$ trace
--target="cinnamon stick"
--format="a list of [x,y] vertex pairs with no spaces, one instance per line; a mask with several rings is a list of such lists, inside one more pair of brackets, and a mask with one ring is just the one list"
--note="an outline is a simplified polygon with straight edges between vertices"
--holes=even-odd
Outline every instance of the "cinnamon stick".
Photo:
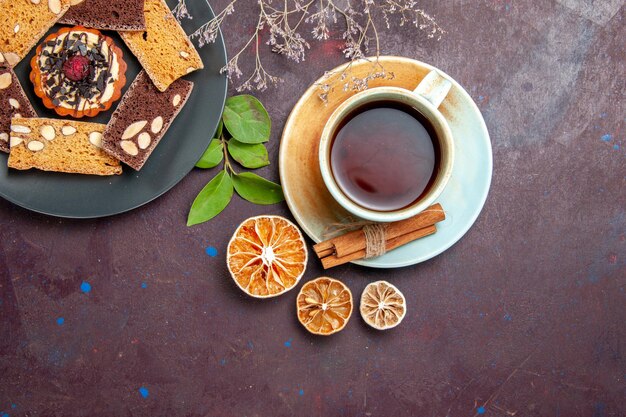
[[[435,224],[416,230],[410,232],[394,238],[386,240],[386,250],[389,251],[406,244],[417,239],[436,233],[437,230]],[[351,261],[364,258],[366,254],[365,248],[341,257],[336,255],[332,255],[321,258],[321,261],[324,269],[327,269],[347,263]]]
[[[441,205],[437,203],[431,206],[419,214],[411,218],[395,222],[389,223],[385,232],[388,241],[421,229],[439,222],[445,220],[445,214]],[[343,258],[353,253],[364,251],[366,247],[365,233],[361,230],[357,230],[317,244],[313,248],[319,258],[324,258],[334,254],[339,258]]]

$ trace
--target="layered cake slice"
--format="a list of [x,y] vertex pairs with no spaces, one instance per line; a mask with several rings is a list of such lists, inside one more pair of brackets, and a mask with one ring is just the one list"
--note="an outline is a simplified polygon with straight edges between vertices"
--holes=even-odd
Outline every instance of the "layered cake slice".
[[102,135],[106,125],[67,120],[36,118],[13,118],[11,126],[10,147],[10,153],[8,163],[9,168],[24,170],[33,168],[46,171],[98,175],[118,175],[122,173],[122,168],[120,162],[110,156],[101,149]]
[[0,151],[9,153],[9,142],[11,121],[12,117],[36,117],[37,115],[30,102],[26,96],[16,76],[11,68],[0,63]]
[[70,6],[70,0],[0,0],[0,51],[9,62],[13,66],[27,55],[31,49],[47,31],[51,27],[57,22]]
[[141,32],[120,32],[121,36],[135,56],[136,56],[151,79],[160,91],[165,91],[174,81],[187,74],[204,67],[201,59],[196,49],[163,0],[145,0],[145,8],[146,30]]
[[102,147],[108,153],[136,170],[140,170],[147,160],[187,101],[193,88],[193,83],[185,80],[177,80],[164,92],[159,91],[143,70],[131,85],[118,106],[104,132]]
[[72,0],[72,6],[62,18],[59,22],[63,24],[77,25],[104,30],[129,31],[140,31],[145,30],[144,5],[144,0]]

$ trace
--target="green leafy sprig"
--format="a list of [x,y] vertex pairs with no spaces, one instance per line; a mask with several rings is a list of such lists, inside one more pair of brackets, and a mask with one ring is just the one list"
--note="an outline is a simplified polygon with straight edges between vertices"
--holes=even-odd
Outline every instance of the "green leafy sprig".
[[255,204],[266,205],[274,204],[284,200],[281,186],[250,172],[235,172],[231,158],[244,168],[255,169],[270,165],[269,158],[265,143],[269,141],[271,129],[271,120],[265,108],[259,100],[249,95],[239,95],[228,98],[223,115],[215,135],[196,167],[206,169],[214,168],[223,162],[223,168],[201,191],[194,200],[188,216],[187,225],[190,226],[205,222],[216,216],[226,208],[235,192],[246,200]]

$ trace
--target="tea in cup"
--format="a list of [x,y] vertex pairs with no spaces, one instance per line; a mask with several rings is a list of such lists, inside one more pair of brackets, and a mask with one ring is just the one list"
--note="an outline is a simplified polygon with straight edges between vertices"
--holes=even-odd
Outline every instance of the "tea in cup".
[[454,150],[452,134],[444,117],[437,109],[451,88],[451,82],[433,69],[414,91],[393,87],[376,87],[356,94],[343,103],[333,112],[322,133],[319,151],[320,167],[323,179],[328,189],[336,201],[349,212],[361,218],[378,222],[388,222],[401,220],[414,216],[434,203],[443,190],[451,174],[454,160]]

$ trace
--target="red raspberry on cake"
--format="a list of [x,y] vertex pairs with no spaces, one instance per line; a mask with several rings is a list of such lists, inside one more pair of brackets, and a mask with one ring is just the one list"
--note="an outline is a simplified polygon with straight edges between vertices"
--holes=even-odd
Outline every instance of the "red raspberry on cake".
[[67,59],[63,65],[63,73],[65,77],[75,82],[81,81],[85,79],[90,73],[90,60],[82,55],[74,55]]

